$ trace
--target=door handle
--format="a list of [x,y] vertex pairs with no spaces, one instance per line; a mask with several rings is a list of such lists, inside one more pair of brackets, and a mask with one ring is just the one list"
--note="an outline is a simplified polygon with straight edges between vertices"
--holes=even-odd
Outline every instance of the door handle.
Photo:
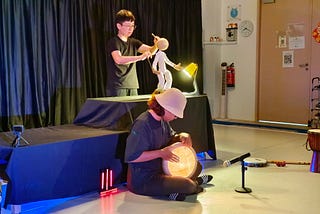
[[299,64],[300,69],[301,68],[304,68],[305,71],[308,71],[309,70],[309,66],[308,68],[309,64],[307,63],[303,63],[305,64]]
[[299,67],[302,68],[308,67],[310,65],[307,63],[303,63],[305,64],[299,64]]

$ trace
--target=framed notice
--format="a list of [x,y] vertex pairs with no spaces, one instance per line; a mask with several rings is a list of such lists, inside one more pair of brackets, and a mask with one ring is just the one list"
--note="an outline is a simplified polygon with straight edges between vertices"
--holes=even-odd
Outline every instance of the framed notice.
[[294,51],[283,51],[282,54],[282,67],[287,68],[294,67]]

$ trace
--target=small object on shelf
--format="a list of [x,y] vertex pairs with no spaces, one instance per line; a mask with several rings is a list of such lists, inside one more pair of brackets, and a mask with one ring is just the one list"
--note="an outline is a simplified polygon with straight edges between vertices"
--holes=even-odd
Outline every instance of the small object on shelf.
[[210,42],[219,42],[223,41],[222,38],[221,38],[218,36],[212,36],[214,37],[210,37]]
[[226,40],[229,41],[237,41],[237,32],[238,30],[237,23],[230,23],[226,29]]

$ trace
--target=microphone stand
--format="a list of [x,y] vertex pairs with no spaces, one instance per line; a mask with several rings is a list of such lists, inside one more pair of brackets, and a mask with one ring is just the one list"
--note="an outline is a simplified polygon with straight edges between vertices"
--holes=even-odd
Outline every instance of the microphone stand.
[[244,161],[242,158],[241,163],[242,179],[242,186],[235,189],[236,192],[241,193],[250,193],[253,191],[250,188],[246,187],[245,186],[245,172],[247,169],[247,167],[245,167]]

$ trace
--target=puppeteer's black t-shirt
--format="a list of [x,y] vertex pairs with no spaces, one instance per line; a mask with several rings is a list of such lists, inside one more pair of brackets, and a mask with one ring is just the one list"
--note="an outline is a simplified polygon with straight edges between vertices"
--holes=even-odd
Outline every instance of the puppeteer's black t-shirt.
[[127,42],[122,41],[117,35],[109,40],[107,47],[107,87],[111,89],[120,89],[124,88],[133,89],[138,89],[139,86],[136,69],[136,63],[132,63],[123,65],[116,64],[113,59],[111,55],[112,51],[119,50],[123,56],[137,56],[139,47],[144,43],[136,39],[132,38],[128,38]]

